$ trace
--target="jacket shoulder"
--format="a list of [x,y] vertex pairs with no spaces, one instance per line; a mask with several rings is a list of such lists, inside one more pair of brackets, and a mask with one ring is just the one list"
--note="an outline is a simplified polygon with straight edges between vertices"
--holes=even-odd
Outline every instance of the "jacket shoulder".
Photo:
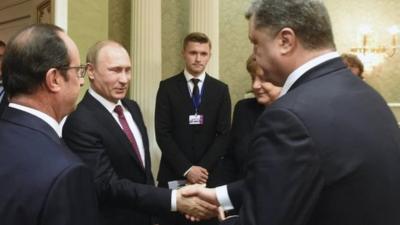
[[208,74],[207,73],[206,79],[208,79],[210,83],[214,84],[215,85],[225,87],[223,88],[228,88],[228,85],[220,80],[217,79],[213,77]]

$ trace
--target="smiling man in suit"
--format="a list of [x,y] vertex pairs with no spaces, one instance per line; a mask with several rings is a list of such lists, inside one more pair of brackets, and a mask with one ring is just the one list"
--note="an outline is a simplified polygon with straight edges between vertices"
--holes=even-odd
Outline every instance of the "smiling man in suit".
[[76,45],[60,28],[53,25],[43,24],[27,27],[13,37],[9,43],[8,48],[5,54],[2,69],[5,88],[11,102],[0,117],[0,224],[5,225],[53,225],[57,224],[68,225],[97,225],[97,209],[95,190],[90,169],[75,155],[67,148],[61,139],[61,130],[59,123],[63,117],[73,111],[80,89],[84,82],[85,66],[80,65],[79,51]]
[[[172,189],[187,183],[194,184],[194,183],[211,185],[215,184],[214,170],[220,157],[224,154],[227,142],[227,136],[230,126],[230,120],[231,106],[228,86],[222,82],[212,77],[205,72],[207,64],[211,56],[211,43],[208,37],[202,33],[195,32],[185,36],[182,53],[185,63],[185,69],[180,73],[161,82],[157,95],[155,117],[156,138],[162,154],[158,179],[160,187],[168,187]],[[180,222],[176,221],[170,221],[171,224],[184,224],[188,222],[179,217]]]
[[129,55],[122,45],[113,41],[100,41],[90,48],[87,55],[88,76],[90,81],[90,88],[78,106],[76,111],[71,114],[66,121],[63,130],[63,136],[67,145],[94,171],[102,224],[111,225],[152,225],[152,215],[177,210],[189,213],[190,207],[184,204],[179,192],[155,187],[151,169],[148,136],[141,112],[137,103],[126,97],[131,78],[131,64]]
[[[271,80],[283,86],[279,99],[265,109],[256,123],[251,141],[244,187],[238,188],[234,185],[219,187],[214,190],[204,189],[203,195],[220,203],[227,209],[231,206],[228,196],[235,207],[240,207],[237,200],[244,199],[240,214],[240,225],[297,225],[380,224],[400,224],[400,175],[400,135],[398,126],[393,114],[382,97],[377,92],[356,76],[352,75],[336,51],[329,15],[322,0],[258,0],[253,2],[248,14],[249,22],[249,38],[252,44],[257,63],[268,73]],[[244,189],[243,198],[237,196]]]

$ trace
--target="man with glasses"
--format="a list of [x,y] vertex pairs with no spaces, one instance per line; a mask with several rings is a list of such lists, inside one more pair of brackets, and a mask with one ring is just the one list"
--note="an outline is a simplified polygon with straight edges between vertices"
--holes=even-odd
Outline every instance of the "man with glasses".
[[4,86],[9,98],[10,102],[1,116],[0,126],[0,220],[2,225],[27,225],[31,224],[52,225],[56,224],[73,225],[86,225],[97,224],[97,202],[90,169],[75,155],[67,148],[61,139],[61,130],[59,124],[63,117],[74,110],[79,91],[83,83],[79,52],[74,42],[58,27],[51,25],[34,25],[24,29],[11,39],[4,57],[2,69]]
[[[67,144],[95,172],[95,180],[99,201],[99,206],[103,224],[122,225],[134,224],[143,225],[153,225],[151,215],[173,210],[188,213],[191,208],[184,204],[179,191],[173,192],[167,189],[156,188],[151,170],[151,164],[148,138],[146,129],[139,106],[136,102],[126,98],[131,78],[131,64],[129,55],[122,45],[113,41],[102,41],[97,43],[88,50],[87,59],[88,73],[90,88],[78,106],[76,111],[68,117],[63,128],[63,136]],[[201,212],[202,208],[196,211]]]

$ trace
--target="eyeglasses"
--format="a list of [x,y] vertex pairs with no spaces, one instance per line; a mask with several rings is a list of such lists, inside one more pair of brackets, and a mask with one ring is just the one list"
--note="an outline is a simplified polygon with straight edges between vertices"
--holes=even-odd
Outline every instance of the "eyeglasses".
[[77,70],[78,78],[84,78],[86,74],[87,69],[87,65],[82,65],[78,66],[62,66],[57,69],[64,70],[68,70],[73,69]]

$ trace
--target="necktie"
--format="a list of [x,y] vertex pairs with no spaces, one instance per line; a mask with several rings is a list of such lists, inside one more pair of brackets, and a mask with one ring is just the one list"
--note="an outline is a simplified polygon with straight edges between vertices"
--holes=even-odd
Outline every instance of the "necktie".
[[0,103],[2,99],[5,92],[4,88],[0,83]]
[[195,106],[197,109],[200,104],[200,96],[198,84],[200,80],[198,79],[192,78],[191,80],[194,86],[193,87],[192,93],[192,97],[194,101]]
[[137,144],[137,143],[131,130],[123,113],[123,109],[122,109],[121,105],[117,105],[114,110],[118,115],[118,118],[123,130],[130,142],[134,153],[140,162],[142,166],[143,168],[144,166]]

